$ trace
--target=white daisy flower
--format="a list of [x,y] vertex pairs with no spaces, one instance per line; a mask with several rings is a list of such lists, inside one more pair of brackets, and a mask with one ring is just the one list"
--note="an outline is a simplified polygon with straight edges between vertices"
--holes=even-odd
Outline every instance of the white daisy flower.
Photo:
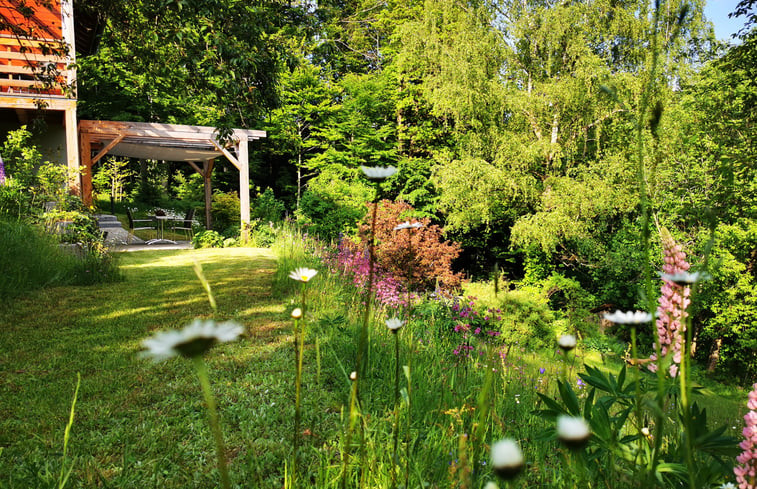
[[405,229],[419,229],[424,226],[423,225],[422,223],[418,222],[411,224],[410,225],[409,221],[405,221],[405,222],[401,224],[394,227],[393,230],[397,231]]
[[587,443],[591,433],[589,426],[585,419],[581,417],[577,417],[562,415],[557,418],[557,433],[558,437],[563,443],[572,448],[578,448],[582,447]]
[[737,489],[737,486],[730,482],[726,483],[724,483],[718,488],[721,489]]
[[618,310],[611,314],[606,313],[604,316],[605,319],[617,324],[641,324],[651,322],[653,317],[650,313],[642,311],[628,312],[622,312]]
[[497,476],[506,480],[514,478],[522,469],[524,464],[524,457],[518,444],[515,440],[509,439],[503,439],[493,444],[492,444],[490,453],[493,470]]
[[140,356],[158,362],[180,355],[189,358],[204,354],[217,343],[223,343],[236,340],[245,330],[242,326],[234,322],[217,323],[212,320],[205,321],[196,319],[181,331],[171,330],[156,333],[153,337],[143,340],[142,345],[146,351],[141,352]]
[[398,318],[390,318],[385,321],[386,326],[388,327],[391,332],[395,333],[406,323]]
[[307,268],[298,268],[289,274],[289,278],[306,283],[311,279],[318,273],[316,270]]
[[302,310],[299,308],[295,308],[291,313],[291,317],[295,319],[300,319],[302,316]]
[[387,178],[391,176],[397,172],[396,168],[392,166],[384,167],[372,167],[360,166],[361,171],[365,174],[367,178],[371,179],[380,180]]
[[711,279],[711,275],[706,272],[699,272],[692,272],[694,273],[686,272],[678,272],[674,274],[659,273],[661,279],[672,282],[680,286],[684,286],[691,285],[697,282]]
[[576,336],[567,334],[559,337],[557,341],[558,345],[562,350],[566,352],[571,350],[575,348],[577,344]]

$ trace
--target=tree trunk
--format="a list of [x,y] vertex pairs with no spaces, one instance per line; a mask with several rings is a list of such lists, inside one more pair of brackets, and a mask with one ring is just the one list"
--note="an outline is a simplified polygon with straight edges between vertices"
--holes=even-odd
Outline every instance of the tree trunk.
[[714,372],[717,366],[719,359],[719,354],[722,344],[722,339],[718,338],[713,346],[713,347],[708,360],[707,372]]

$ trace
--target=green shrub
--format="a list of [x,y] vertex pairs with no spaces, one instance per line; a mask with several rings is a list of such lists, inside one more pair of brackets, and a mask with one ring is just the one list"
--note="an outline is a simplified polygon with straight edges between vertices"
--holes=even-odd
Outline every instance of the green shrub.
[[284,203],[276,198],[271,188],[266,188],[265,191],[258,195],[254,200],[251,213],[252,217],[259,219],[264,222],[279,222],[283,219],[286,209],[286,207]]
[[271,247],[276,239],[276,230],[271,226],[266,223],[256,223],[256,225],[251,228],[251,245],[257,247]]
[[502,291],[495,295],[493,286],[487,283],[477,282],[464,285],[465,295],[477,297],[478,306],[494,310],[499,318],[499,325],[503,340],[507,343],[516,343],[533,348],[542,348],[553,343],[558,331],[558,315],[550,309],[548,298],[543,294],[541,289],[534,287],[526,287],[521,289]]
[[195,172],[191,173],[187,178],[182,172],[177,172],[175,176],[175,180],[177,184],[175,187],[176,198],[181,201],[200,202],[204,202],[205,197],[204,190],[204,181],[202,176]]
[[205,248],[222,247],[225,239],[224,236],[217,232],[212,230],[205,230],[194,235],[192,242],[194,248]]
[[240,219],[240,202],[239,197],[236,193],[232,192],[227,193],[218,191],[213,194],[211,206],[212,223],[215,230],[224,230],[233,225],[239,225]]
[[712,280],[703,282],[700,290],[693,296],[694,318],[701,326],[697,341],[697,356],[700,361],[731,378],[742,378],[749,382],[757,376],[757,297],[754,292],[757,287],[754,271],[750,269],[750,263],[755,263],[750,255],[757,247],[757,225],[749,220],[733,225],[722,224],[717,227],[716,239],[710,259],[713,264],[710,268]]
[[0,193],[0,215],[9,214],[18,217],[38,214],[43,209],[43,203],[47,201],[64,202],[67,192],[67,166],[42,160],[42,155],[36,147],[31,143],[32,133],[23,126],[19,129],[9,132],[6,140],[3,144],[2,151],[6,173],[8,178]]
[[356,230],[358,221],[365,215],[366,209],[365,203],[373,199],[374,191],[357,172],[341,168],[335,168],[329,167],[308,182],[308,188],[303,195],[297,215],[299,221],[309,232],[329,241],[337,239],[340,233],[350,234]]

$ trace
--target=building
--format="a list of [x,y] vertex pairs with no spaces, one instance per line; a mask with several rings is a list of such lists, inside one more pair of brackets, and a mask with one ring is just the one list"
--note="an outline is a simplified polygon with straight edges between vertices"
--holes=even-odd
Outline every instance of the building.
[[28,123],[36,117],[42,117],[46,124],[45,137],[36,141],[46,160],[65,163],[70,171],[70,185],[73,191],[79,191],[79,157],[77,137],[76,103],[75,40],[72,0],[27,0],[23,2],[5,0],[0,3],[0,135]]

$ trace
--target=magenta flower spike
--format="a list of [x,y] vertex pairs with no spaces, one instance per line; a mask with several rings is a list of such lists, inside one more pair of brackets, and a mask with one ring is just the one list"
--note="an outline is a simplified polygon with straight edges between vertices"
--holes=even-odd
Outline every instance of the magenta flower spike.
[[[662,356],[672,353],[673,362],[668,370],[672,378],[677,376],[682,354],[685,334],[685,319],[688,314],[686,310],[690,302],[690,287],[682,284],[673,282],[669,278],[683,274],[689,270],[690,266],[680,245],[676,244],[671,235],[666,231],[662,232],[662,241],[664,252],[664,261],[662,278],[661,294],[658,304],[656,326]],[[653,371],[657,370],[657,357],[655,352],[650,358],[653,362],[649,363],[649,369]]]
[[738,465],[733,469],[739,489],[757,489],[757,383],[753,385],[753,389],[748,395],[748,399],[747,406],[750,410],[744,417],[746,425],[742,432],[744,439],[739,446],[743,451],[736,459]]

